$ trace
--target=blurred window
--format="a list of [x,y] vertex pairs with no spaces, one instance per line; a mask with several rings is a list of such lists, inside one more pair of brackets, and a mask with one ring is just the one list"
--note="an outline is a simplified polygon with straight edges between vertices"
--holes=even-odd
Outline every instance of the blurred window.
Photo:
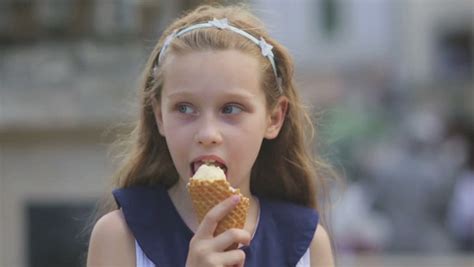
[[133,1],[121,0],[113,1],[91,0],[1,0],[0,5],[0,44],[28,42],[42,40],[56,40],[86,38],[114,40],[118,39],[122,40],[126,37],[135,38],[139,36],[145,37],[152,33],[156,34],[158,24],[160,1]]
[[322,0],[317,2],[320,6],[321,14],[320,18],[322,27],[322,32],[329,38],[333,37],[337,32],[339,26],[340,4],[338,0]]
[[27,215],[27,223],[28,267],[61,267],[65,266],[72,267],[76,267],[85,266],[85,261],[88,240],[89,236],[85,232],[85,225],[93,210],[93,204],[89,203],[79,204],[43,204],[31,203],[26,207]]
[[437,64],[436,68],[441,77],[449,79],[472,79],[472,74],[474,70],[474,55],[473,48],[474,50],[473,32],[467,27],[463,29],[443,31],[439,38],[437,47],[438,51],[437,56],[438,54]]

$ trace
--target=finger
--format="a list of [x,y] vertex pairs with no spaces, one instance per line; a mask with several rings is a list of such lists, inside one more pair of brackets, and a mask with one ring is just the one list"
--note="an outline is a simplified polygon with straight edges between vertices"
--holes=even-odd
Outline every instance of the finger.
[[217,251],[223,251],[230,247],[231,245],[236,244],[242,244],[247,245],[250,243],[251,237],[250,233],[244,230],[235,228],[232,228],[222,233],[216,237],[212,245],[212,248]]
[[222,256],[220,263],[225,266],[242,266],[245,262],[245,256],[246,256],[244,251],[239,249],[235,249],[237,250],[226,251],[228,252],[224,252],[220,255]]
[[237,204],[240,200],[240,196],[234,195],[224,200],[212,208],[204,217],[197,230],[195,234],[198,238],[205,237],[212,237],[219,221],[233,209]]

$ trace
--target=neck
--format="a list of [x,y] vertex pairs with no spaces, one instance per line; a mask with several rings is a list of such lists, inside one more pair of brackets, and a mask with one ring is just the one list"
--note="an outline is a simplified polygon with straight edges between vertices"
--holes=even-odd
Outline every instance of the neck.
[[195,213],[192,205],[192,201],[188,192],[187,191],[186,184],[184,184],[182,179],[179,179],[177,183],[171,187],[168,191],[170,198],[179,214],[188,227],[194,232],[196,231],[199,224],[197,220],[197,217]]

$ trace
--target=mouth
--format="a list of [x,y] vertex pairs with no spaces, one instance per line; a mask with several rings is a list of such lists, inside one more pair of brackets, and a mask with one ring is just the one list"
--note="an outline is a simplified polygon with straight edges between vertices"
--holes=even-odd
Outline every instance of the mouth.
[[212,156],[214,157],[201,157],[191,163],[190,166],[192,176],[193,176],[201,165],[205,165],[218,167],[222,169],[227,176],[227,167],[222,159]]

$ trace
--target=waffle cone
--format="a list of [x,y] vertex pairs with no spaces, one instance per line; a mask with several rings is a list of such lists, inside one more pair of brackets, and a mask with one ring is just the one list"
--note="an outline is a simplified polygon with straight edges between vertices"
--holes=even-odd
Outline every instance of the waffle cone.
[[223,179],[214,180],[200,179],[195,179],[191,178],[188,185],[188,190],[190,194],[195,212],[196,212],[199,222],[201,222],[207,212],[220,202],[233,195],[240,195],[241,199],[237,206],[226,215],[218,224],[214,234],[216,236],[230,228],[238,228],[243,229],[250,203],[248,198],[243,196],[238,189],[234,190],[230,185],[227,180]]

